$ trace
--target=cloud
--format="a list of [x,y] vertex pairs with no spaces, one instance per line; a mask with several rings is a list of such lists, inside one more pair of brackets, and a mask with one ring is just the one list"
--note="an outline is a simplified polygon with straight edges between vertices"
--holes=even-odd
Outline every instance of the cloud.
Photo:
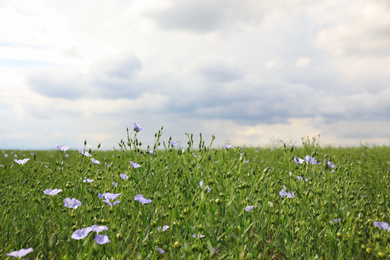
[[97,61],[85,72],[72,70],[64,68],[54,68],[35,71],[28,75],[26,81],[31,90],[44,96],[55,98],[73,99],[92,98],[97,98],[102,97],[111,99],[126,98],[135,98],[143,93],[142,83],[137,82],[134,78],[137,72],[142,69],[142,62],[132,54],[122,53],[117,55],[102,58]]

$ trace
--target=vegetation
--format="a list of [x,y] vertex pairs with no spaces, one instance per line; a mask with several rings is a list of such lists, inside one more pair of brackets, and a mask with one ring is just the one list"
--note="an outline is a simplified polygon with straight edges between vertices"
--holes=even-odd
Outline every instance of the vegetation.
[[[304,139],[301,148],[281,143],[269,148],[226,147],[213,149],[212,144],[206,145],[200,136],[199,147],[194,147],[193,134],[187,134],[188,140],[186,147],[180,147],[169,138],[167,142],[161,141],[162,129],[156,134],[154,147],[145,148],[137,137],[138,129],[128,134],[127,140],[119,142],[120,150],[108,151],[89,150],[90,158],[86,151],[71,151],[61,146],[55,151],[0,151],[0,259],[12,259],[7,254],[21,249],[34,248],[25,257],[31,259],[312,259],[365,259],[388,258],[390,253],[390,232],[375,226],[374,222],[389,222],[390,204],[388,193],[390,186],[389,177],[390,149],[386,147],[366,147],[342,148],[320,147],[315,139]],[[89,229],[85,237],[73,238],[94,225],[100,226],[101,241],[95,237],[96,232]],[[65,198],[75,198],[83,204],[76,208],[65,207]],[[14,160],[31,158],[21,166]],[[61,189],[50,196],[48,189]],[[117,195],[115,199],[107,199],[108,193]],[[140,193],[145,200],[136,198]]]

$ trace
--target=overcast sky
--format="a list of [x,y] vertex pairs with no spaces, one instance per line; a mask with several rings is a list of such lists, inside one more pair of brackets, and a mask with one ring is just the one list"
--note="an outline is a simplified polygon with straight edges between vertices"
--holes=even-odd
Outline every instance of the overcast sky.
[[133,128],[133,121],[145,128],[138,135],[143,144],[152,144],[156,132],[164,125],[163,138],[166,142],[170,136],[185,148],[187,140],[185,133],[194,133],[197,143],[199,132],[209,143],[212,134],[216,136],[214,148],[229,143],[233,145],[264,146],[280,140],[299,146],[302,137],[320,135],[320,145],[348,146],[366,144],[390,145],[390,1],[386,0],[293,0],[110,0],[66,0],[0,0],[0,149],[55,149],[56,144],[70,145],[72,149],[82,148],[85,139],[93,149],[101,142],[103,149],[118,148],[118,142],[126,137],[126,127]]

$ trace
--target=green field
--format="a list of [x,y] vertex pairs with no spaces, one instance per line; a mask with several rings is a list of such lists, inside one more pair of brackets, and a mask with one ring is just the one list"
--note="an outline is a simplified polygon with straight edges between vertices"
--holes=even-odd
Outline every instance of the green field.
[[[319,146],[315,139],[304,139],[300,147],[280,143],[273,147],[251,148],[244,147],[216,148],[201,141],[195,145],[191,134],[187,134],[188,142],[185,147],[171,146],[171,139],[165,140],[161,129],[155,136],[155,147],[144,147],[135,132],[129,133],[116,151],[101,151],[97,148],[89,151],[92,157],[88,157],[71,148],[65,151],[0,151],[0,259],[13,259],[6,254],[22,249],[33,248],[24,258],[29,259],[308,259],[363,259],[390,258],[390,231],[376,227],[375,222],[390,222],[389,179],[390,147],[372,147],[336,148]],[[95,240],[96,230],[86,229],[94,225],[100,226],[106,242],[100,244]],[[75,209],[65,207],[65,198],[75,198],[83,204]],[[142,204],[134,198],[139,194],[153,202]],[[62,189],[57,195],[48,195],[43,192],[48,189]],[[304,159],[308,154],[317,161],[299,163],[298,158]],[[14,159],[31,158],[23,165],[19,165]],[[75,239],[83,229],[91,232]],[[142,166],[134,169],[130,161]],[[97,159],[101,164],[92,163],[91,158]],[[113,194],[117,194],[113,200],[106,199]]]

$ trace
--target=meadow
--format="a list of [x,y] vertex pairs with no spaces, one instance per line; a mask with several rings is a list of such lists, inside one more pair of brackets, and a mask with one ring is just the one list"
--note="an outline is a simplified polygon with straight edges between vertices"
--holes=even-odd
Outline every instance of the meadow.
[[346,148],[321,147],[316,138],[304,138],[298,147],[281,142],[271,147],[236,147],[228,145],[216,148],[200,139],[195,145],[193,134],[186,134],[186,145],[182,147],[169,138],[163,142],[162,127],[155,135],[155,144],[145,148],[136,135],[140,129],[136,127],[133,132],[128,130],[126,140],[121,140],[117,150],[99,151],[100,145],[95,149],[86,149],[87,140],[82,151],[59,145],[51,151],[0,151],[0,259],[13,259],[18,256],[28,259],[383,259],[388,259],[390,254],[390,222],[389,180],[390,148],[365,146]]

